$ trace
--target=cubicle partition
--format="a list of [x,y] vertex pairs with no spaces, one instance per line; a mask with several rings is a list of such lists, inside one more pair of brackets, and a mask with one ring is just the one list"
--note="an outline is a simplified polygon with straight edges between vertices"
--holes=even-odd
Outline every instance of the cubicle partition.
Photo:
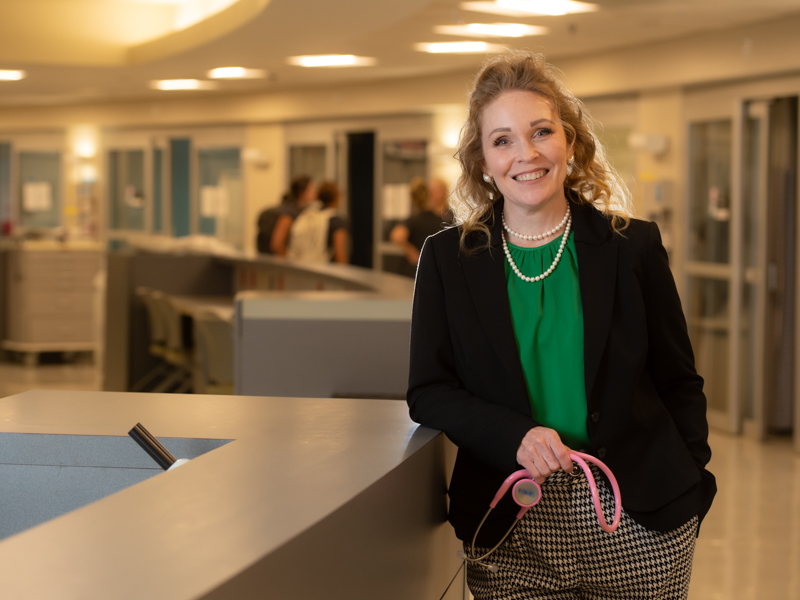
[[[176,303],[200,312],[206,308],[229,315],[235,332],[233,364],[235,394],[298,396],[348,396],[402,399],[407,382],[409,329],[413,282],[407,278],[352,266],[304,264],[276,257],[167,250],[136,250],[109,253],[106,310],[104,389],[108,391],[128,391],[156,366],[157,360],[151,354],[145,304],[137,289],[156,289],[169,295]],[[229,310],[219,310],[227,297]]]
[[207,296],[226,296],[232,298],[234,294],[234,270],[230,264],[222,263],[211,254],[193,253],[127,251],[108,253],[105,330],[103,368],[103,389],[109,391],[128,391],[157,364],[157,360],[147,351],[150,343],[145,304],[136,294],[136,288],[146,287],[172,294]]
[[126,434],[139,421],[175,452],[202,445],[189,462],[169,472],[150,471],[143,481],[0,541],[0,597],[32,600],[169,598],[173,600],[318,599],[463,600],[464,590],[458,542],[446,520],[446,475],[451,470],[453,449],[441,433],[413,424],[404,405],[395,401],[87,392],[32,391],[0,400],[0,444],[14,453],[16,476],[45,469],[50,473],[19,503],[62,505],[75,469],[96,470],[86,485],[108,488],[115,469],[146,469],[141,450]]
[[365,292],[245,292],[237,296],[234,351],[235,359],[234,391],[238,394],[259,395],[404,399],[408,378],[411,303],[410,298],[393,298]]

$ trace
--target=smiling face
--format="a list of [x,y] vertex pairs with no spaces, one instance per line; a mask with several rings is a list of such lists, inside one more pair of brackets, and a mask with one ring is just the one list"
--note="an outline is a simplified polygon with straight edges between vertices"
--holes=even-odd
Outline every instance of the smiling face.
[[534,92],[517,90],[505,91],[484,108],[481,118],[481,138],[484,161],[482,170],[494,179],[495,184],[504,197],[506,212],[529,215],[542,211],[546,213],[562,211],[565,204],[564,182],[566,177],[567,161],[573,154],[572,145],[567,143],[563,126],[548,100]]

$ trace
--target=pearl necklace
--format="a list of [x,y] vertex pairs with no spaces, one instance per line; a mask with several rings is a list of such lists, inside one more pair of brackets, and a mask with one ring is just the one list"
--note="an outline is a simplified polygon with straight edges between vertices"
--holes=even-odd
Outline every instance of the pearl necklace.
[[556,227],[542,234],[525,235],[525,234],[518,233],[509,228],[504,217],[504,213],[501,215],[503,227],[509,234],[521,239],[532,241],[542,240],[558,232],[565,224],[570,214],[569,207],[568,206],[563,219]]
[[567,216],[566,227],[558,250],[556,256],[548,269],[538,276],[530,277],[523,275],[512,258],[505,235],[501,234],[503,248],[511,268],[518,277],[524,281],[529,282],[536,282],[542,280],[551,274],[555,269],[561,258],[568,239],[571,228],[572,218],[568,209]]

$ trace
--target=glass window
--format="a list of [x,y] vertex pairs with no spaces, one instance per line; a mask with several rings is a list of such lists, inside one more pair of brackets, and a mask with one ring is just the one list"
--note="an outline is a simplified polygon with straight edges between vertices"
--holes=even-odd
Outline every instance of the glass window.
[[146,200],[145,193],[144,150],[110,150],[109,155],[109,225],[111,229],[139,231],[145,231],[145,216]]
[[188,236],[191,232],[190,225],[190,193],[191,171],[191,140],[187,138],[175,138],[170,140],[170,180],[171,218],[172,233],[174,237]]
[[199,203],[197,233],[214,236],[240,247],[242,240],[241,226],[242,222],[242,207],[244,203],[242,185],[240,148],[215,148],[198,150]]
[[24,151],[19,153],[19,172],[20,224],[27,229],[51,228],[61,226],[60,194],[61,190],[61,157],[59,152],[44,152]]
[[689,169],[689,260],[716,263],[727,263],[729,259],[729,241],[732,143],[732,120],[711,121],[691,124],[689,139],[690,164]]
[[3,232],[6,232],[6,224],[10,222],[12,214],[11,203],[11,145],[8,143],[0,143],[0,222],[3,226]]
[[390,232],[395,225],[406,220],[417,208],[412,206],[410,191],[410,184],[414,178],[426,179],[428,167],[427,162],[427,142],[423,140],[386,141],[383,145],[382,167],[383,171],[383,196],[381,240],[388,241]]
[[381,253],[381,270],[409,275],[409,265],[400,248],[389,243],[391,232],[397,224],[403,223],[413,214],[419,211],[421,207],[412,205],[411,184],[414,179],[425,180],[428,172],[427,145],[426,140],[398,140],[383,142],[382,149],[381,227],[380,231]]
[[722,280],[697,277],[691,277],[689,287],[688,317],[687,319],[690,337],[695,354],[697,371],[702,374],[706,382],[705,390],[710,408],[724,411],[728,405],[727,390],[727,379],[729,356],[728,348],[730,343],[729,326],[729,282]]
[[153,151],[153,173],[152,192],[153,206],[152,231],[158,233],[163,232],[163,164],[164,154],[163,150],[156,147]]
[[317,182],[323,181],[327,178],[326,173],[326,163],[327,149],[325,145],[306,145],[302,146],[290,146],[289,151],[289,174],[290,180],[299,176],[309,176]]

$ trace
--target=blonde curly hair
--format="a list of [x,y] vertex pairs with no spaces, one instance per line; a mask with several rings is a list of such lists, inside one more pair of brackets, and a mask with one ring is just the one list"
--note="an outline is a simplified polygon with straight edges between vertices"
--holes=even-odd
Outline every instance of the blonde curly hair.
[[514,51],[487,59],[477,76],[469,97],[468,118],[461,130],[455,157],[461,165],[461,174],[455,184],[450,204],[455,220],[461,227],[461,249],[466,250],[465,239],[471,232],[480,231],[486,234],[487,245],[491,243],[491,235],[487,223],[492,216],[494,203],[502,196],[494,186],[483,179],[483,163],[481,119],[484,108],[506,91],[517,90],[534,92],[549,101],[564,128],[567,144],[574,144],[574,160],[564,182],[565,191],[571,190],[576,192],[568,195],[574,201],[593,205],[610,218],[612,228],[619,233],[627,227],[633,213],[630,193],[615,170],[609,164],[602,146],[594,133],[594,122],[576,97],[560,83],[542,55],[523,51]]

